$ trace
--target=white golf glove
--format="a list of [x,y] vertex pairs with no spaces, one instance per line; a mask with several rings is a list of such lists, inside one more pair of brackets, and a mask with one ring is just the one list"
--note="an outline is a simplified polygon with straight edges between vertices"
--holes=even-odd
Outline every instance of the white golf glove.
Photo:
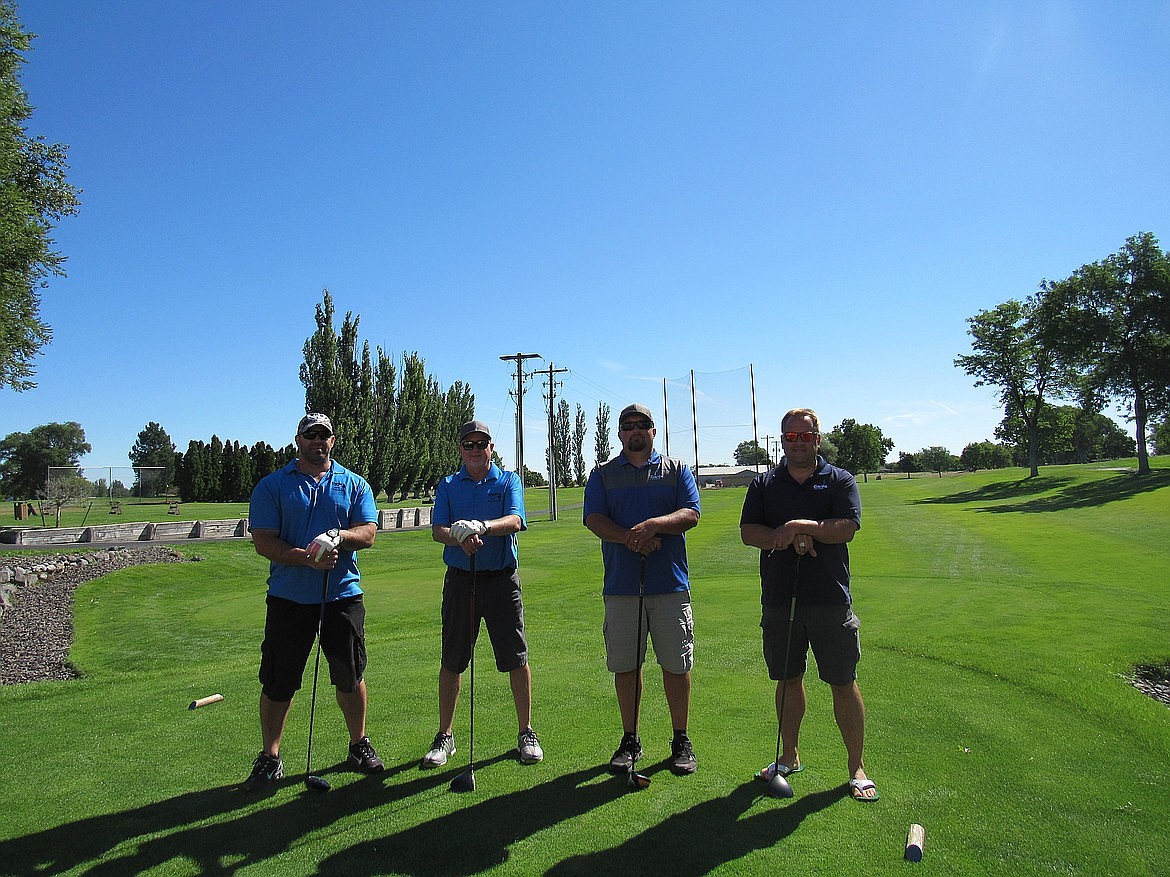
[[450,530],[452,536],[457,542],[462,543],[469,535],[484,535],[488,530],[487,526],[484,522],[476,520],[460,520],[452,524]]
[[317,536],[310,544],[308,551],[310,555],[315,562],[319,562],[326,554],[338,548],[342,541],[338,529],[333,528]]

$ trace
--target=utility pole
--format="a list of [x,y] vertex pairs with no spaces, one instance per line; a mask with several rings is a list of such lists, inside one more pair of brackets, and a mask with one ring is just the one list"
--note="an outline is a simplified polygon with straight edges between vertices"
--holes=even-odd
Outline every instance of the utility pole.
[[524,450],[523,429],[523,411],[524,379],[523,362],[528,359],[537,358],[542,358],[540,354],[533,353],[525,354],[519,352],[513,355],[501,355],[498,359],[506,361],[514,360],[516,364],[516,372],[517,388],[516,392],[517,406],[516,436],[517,440],[517,462],[516,471],[520,474],[522,490],[525,485]]
[[548,376],[548,403],[549,407],[548,428],[549,488],[549,504],[550,520],[557,521],[556,486],[557,473],[556,466],[556,444],[555,423],[556,409],[555,405],[556,385],[554,374],[568,372],[568,368],[554,369],[551,360],[547,370]]

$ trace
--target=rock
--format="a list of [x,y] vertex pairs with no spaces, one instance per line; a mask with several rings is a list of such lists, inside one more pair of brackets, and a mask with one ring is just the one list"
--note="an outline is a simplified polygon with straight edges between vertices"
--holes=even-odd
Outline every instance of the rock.
[[0,612],[0,685],[35,681],[72,679],[78,675],[69,663],[68,656],[73,637],[72,613],[74,592],[77,586],[117,570],[141,564],[181,562],[185,559],[179,552],[165,545],[59,555],[37,559],[35,565],[30,558],[25,558],[28,567],[11,564],[11,558],[0,559],[0,582],[9,575],[3,608]]

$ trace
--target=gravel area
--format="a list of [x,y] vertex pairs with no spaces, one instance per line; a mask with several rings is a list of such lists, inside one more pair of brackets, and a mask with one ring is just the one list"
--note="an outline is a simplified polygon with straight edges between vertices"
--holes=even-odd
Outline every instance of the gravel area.
[[[78,675],[67,660],[73,637],[72,613],[74,589],[80,585],[113,571],[140,564],[184,562],[184,556],[170,546],[148,546],[79,553],[5,558],[0,563],[0,684],[10,684],[34,681],[73,679]],[[1126,678],[1127,682],[1148,696],[1170,707],[1170,677],[1148,669]],[[31,572],[33,581],[20,584]]]
[[185,558],[172,547],[150,546],[46,555],[8,556],[0,560],[0,685],[36,681],[73,679],[78,675],[67,659],[73,639],[72,611],[75,589],[80,585],[114,571],[141,564],[182,562]]

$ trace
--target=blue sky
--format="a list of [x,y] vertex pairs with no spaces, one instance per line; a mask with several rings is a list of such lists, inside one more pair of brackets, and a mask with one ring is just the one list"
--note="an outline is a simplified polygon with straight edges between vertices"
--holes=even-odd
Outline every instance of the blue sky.
[[[82,210],[53,233],[69,271],[43,291],[42,315],[56,336],[37,361],[36,389],[0,392],[0,435],[55,421],[79,421],[93,447],[83,466],[121,466],[144,425],[158,421],[183,451],[191,439],[287,444],[305,402],[297,371],[325,287],[339,311],[360,316],[360,337],[396,357],[417,350],[441,385],[467,381],[508,465],[514,466],[515,368],[500,355],[540,353],[527,369],[559,367],[557,397],[584,406],[591,430],[598,403],[647,402],[661,417],[666,382],[671,453],[694,462],[689,376],[695,372],[700,463],[731,463],[734,446],[751,437],[751,366],[760,436],[773,435],[789,407],[816,407],[826,430],[846,418],[878,425],[902,452],[990,439],[1002,415],[993,389],[977,387],[952,361],[969,350],[966,318],[1119,250],[1129,235],[1149,230],[1170,246],[1167,146],[1170,141],[1170,4],[1164,2],[530,3],[377,2],[307,3],[22,0],[20,20],[38,36],[22,77],[35,109],[29,131],[69,145],[71,182],[82,190]],[[545,378],[533,377],[524,400],[526,464],[543,468]]]

